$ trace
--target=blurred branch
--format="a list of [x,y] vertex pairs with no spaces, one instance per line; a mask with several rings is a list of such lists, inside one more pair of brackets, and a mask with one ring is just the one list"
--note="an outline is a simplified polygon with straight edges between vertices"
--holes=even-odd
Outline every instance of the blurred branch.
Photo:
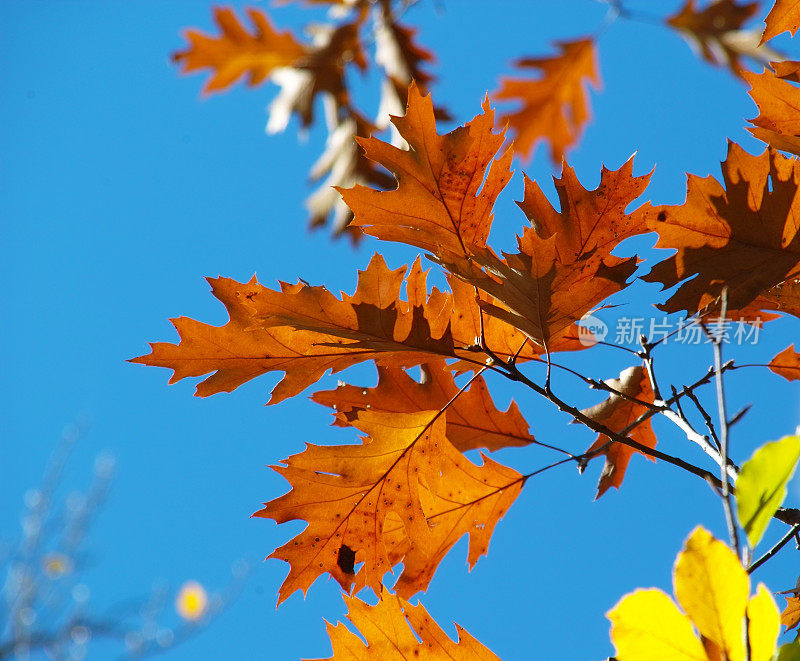
[[[122,649],[119,659],[153,656],[184,642],[207,628],[239,595],[251,570],[250,564],[244,561],[233,563],[231,580],[222,591],[207,595],[202,584],[187,582],[176,595],[165,586],[157,586],[144,598],[125,598],[99,615],[91,613],[88,604],[91,591],[81,580],[87,565],[87,541],[94,521],[104,506],[113,481],[116,460],[104,452],[95,459],[91,486],[83,493],[60,494],[65,470],[73,449],[84,433],[83,425],[73,425],[65,431],[49,462],[39,487],[25,493],[19,541],[1,540],[7,552],[0,556],[0,569],[5,575],[0,594],[0,658],[29,659],[34,653],[52,659],[82,659],[91,641],[101,639],[118,641]],[[174,602],[178,615],[174,615],[169,607]]]

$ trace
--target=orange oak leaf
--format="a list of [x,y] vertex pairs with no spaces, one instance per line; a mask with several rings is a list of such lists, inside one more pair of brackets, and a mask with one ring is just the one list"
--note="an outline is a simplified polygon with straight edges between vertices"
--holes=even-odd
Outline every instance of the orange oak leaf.
[[794,350],[794,344],[792,344],[774,357],[770,362],[768,366],[770,370],[790,381],[800,380],[800,354]]
[[[323,287],[282,283],[280,291],[271,290],[254,281],[244,284],[225,278],[210,279],[213,294],[225,305],[231,320],[220,328],[182,317],[172,320],[181,338],[180,344],[152,343],[152,352],[131,362],[173,369],[170,384],[184,378],[212,374],[197,386],[197,396],[231,391],[246,382],[267,372],[282,371],[285,375],[272,392],[271,404],[295,395],[320,379],[329,370],[334,373],[370,359],[380,364],[409,367],[441,357],[458,358],[462,370],[483,362],[472,347],[480,331],[480,312],[471,288],[455,281],[452,295],[435,289],[428,294],[425,275],[417,259],[406,280],[407,301],[400,298],[406,267],[390,271],[379,254],[360,275],[356,293],[338,299]],[[509,358],[520,350],[520,360],[531,360],[537,355],[520,331],[496,319],[484,323],[485,338],[496,354]]]
[[173,54],[173,60],[182,65],[182,72],[189,73],[203,69],[211,69],[212,73],[203,89],[204,94],[222,91],[236,83],[242,76],[247,76],[247,85],[254,86],[263,83],[275,69],[292,65],[306,54],[306,49],[288,32],[276,32],[265,13],[258,9],[247,7],[246,11],[255,28],[252,34],[239,22],[233,10],[226,8],[215,8],[214,19],[222,33],[217,37],[211,37],[193,29],[186,30],[185,37],[189,43],[186,49]]
[[446,659],[454,661],[499,661],[498,657],[456,623],[457,640],[453,641],[436,623],[421,604],[413,605],[395,595],[384,593],[376,606],[369,605],[357,598],[344,597],[348,610],[347,617],[366,640],[366,644],[343,624],[326,623],[332,646],[333,656],[324,661],[352,661],[376,659],[382,661],[401,661],[405,660],[434,661]]
[[[628,398],[650,403],[655,402],[647,369],[641,366],[632,366],[623,371],[618,379],[610,379],[606,383],[617,391],[625,395],[612,394],[604,401],[592,407],[582,410],[584,414],[615,432],[620,432],[647,411],[647,407]],[[617,442],[611,442],[609,437],[601,434],[587,452],[600,451],[607,458],[600,476],[596,498],[600,497],[612,486],[619,489],[623,481],[630,459],[638,450]],[[630,438],[654,450],[657,441],[649,419],[633,429],[629,434]]]
[[500,90],[492,95],[495,101],[517,101],[520,105],[519,109],[500,116],[500,123],[509,125],[514,133],[516,150],[526,158],[531,157],[539,141],[549,141],[552,161],[559,164],[566,152],[578,142],[584,126],[591,118],[588,97],[588,91],[584,83],[591,84],[597,91],[601,84],[594,42],[590,39],[557,43],[560,54],[549,58],[524,58],[516,61],[515,65],[523,70],[537,70],[541,75],[537,78],[509,78],[502,80]]
[[794,82],[800,82],[800,62],[796,61],[785,60],[783,61],[779,61],[771,62],[770,65],[778,77],[782,79]]
[[685,310],[693,314],[718,297],[724,284],[728,289],[728,308],[744,309],[760,295],[776,285],[800,274],[799,198],[800,164],[770,149],[755,157],[734,143],[729,143],[728,155],[722,166],[724,186],[712,177],[702,178],[688,175],[686,201],[683,205],[650,207],[644,211],[651,229],[659,234],[657,248],[677,249],[677,254],[655,265],[643,279],[670,287],[682,282],[678,290],[660,308],[669,312]]
[[789,31],[793,37],[800,26],[800,2],[797,0],[776,0],[772,8],[765,19],[765,30],[760,42],[763,43],[784,32]]
[[785,596],[787,604],[780,617],[781,624],[785,626],[787,631],[797,627],[800,622],[800,596],[795,595],[793,596]]
[[754,126],[747,129],[756,137],[774,148],[800,155],[800,89],[783,78],[768,71],[761,74],[746,73],[742,76],[751,86],[750,95],[759,108],[759,116],[749,120]]
[[[800,317],[800,280],[793,279],[779,284],[765,292],[755,300],[755,304],[764,310],[771,310]],[[779,316],[768,313],[768,318],[761,318],[764,322]]]
[[565,164],[562,177],[555,180],[561,208],[557,212],[535,183],[526,179],[524,200],[519,204],[532,224],[518,239],[519,253],[507,254],[502,261],[490,251],[477,252],[467,266],[445,264],[460,277],[494,297],[505,309],[486,301],[479,304],[490,314],[522,330],[536,342],[552,347],[564,332],[608,297],[624,288],[627,280],[636,268],[636,258],[623,259],[610,254],[613,248],[628,237],[649,231],[640,212],[626,213],[626,208],[645,191],[650,175],[634,177],[632,158],[616,171],[602,170],[600,186],[590,192],[583,188],[571,168]]
[[483,106],[484,112],[462,127],[442,136],[437,133],[433,104],[429,96],[423,96],[414,82],[408,90],[407,115],[391,119],[401,137],[408,143],[409,149],[401,149],[375,138],[359,139],[367,157],[394,173],[399,185],[394,191],[377,191],[361,185],[339,191],[354,215],[351,225],[379,239],[401,242],[418,247],[446,259],[460,259],[485,246],[491,226],[494,201],[511,177],[510,165],[513,153],[509,150],[493,162],[504,141],[504,133],[493,134],[494,113],[486,101]]
[[[279,604],[298,589],[305,593],[314,581],[325,572],[333,576],[345,591],[368,586],[380,595],[383,575],[399,562],[405,564],[396,588],[399,595],[406,597],[426,588],[441,559],[464,534],[470,534],[469,566],[487,551],[493,528],[517,497],[525,479],[520,474],[483,456],[483,466],[474,465],[445,438],[445,412],[388,413],[362,410],[353,419],[351,424],[367,434],[361,445],[331,446],[307,445],[307,449],[272,468],[293,486],[288,493],[266,504],[255,516],[274,519],[278,523],[303,519],[309,524],[302,532],[270,555],[290,563],[290,572],[279,591]],[[388,542],[383,538],[389,528]]]
[[312,396],[313,401],[334,408],[336,415],[335,425],[346,426],[359,411],[366,410],[399,413],[410,413],[421,410],[442,408],[455,398],[447,410],[446,425],[446,436],[453,445],[462,452],[472,449],[483,448],[492,451],[505,447],[528,445],[535,442],[528,425],[514,401],[506,411],[499,411],[494,404],[484,379],[480,376],[474,380],[469,389],[460,394],[451,370],[442,360],[421,365],[422,378],[421,382],[414,379],[401,368],[378,366],[378,385],[372,388],[341,384],[334,390],[320,391]]
[[734,0],[720,0],[708,4],[702,9],[696,6],[695,0],[687,0],[684,6],[675,14],[667,19],[667,24],[683,33],[686,39],[699,53],[702,58],[713,65],[729,67],[735,75],[740,76],[745,70],[742,65],[742,57],[750,57],[766,64],[770,57],[777,59],[772,51],[766,47],[757,45],[760,35],[758,31],[742,29],[745,22],[758,11],[758,2],[746,2],[739,4]]

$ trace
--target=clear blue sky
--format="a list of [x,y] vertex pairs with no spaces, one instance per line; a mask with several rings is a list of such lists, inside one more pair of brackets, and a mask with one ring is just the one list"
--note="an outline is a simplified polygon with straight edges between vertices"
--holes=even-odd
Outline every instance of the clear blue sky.
[[[276,91],[269,85],[199,100],[202,77],[180,77],[168,58],[186,26],[212,27],[210,2],[105,2],[6,0],[0,6],[0,170],[2,361],[0,537],[16,536],[24,491],[36,484],[64,426],[85,414],[92,427],[76,451],[65,484],[66,492],[86,485],[96,453],[108,448],[119,461],[115,487],[91,537],[88,583],[98,610],[127,596],[146,594],[158,578],[176,585],[193,578],[213,589],[226,584],[233,561],[250,558],[257,566],[241,598],[211,628],[167,657],[177,660],[323,657],[331,653],[322,618],[336,622],[345,610],[334,583],[320,580],[304,601],[298,593],[275,611],[276,591],[288,568],[278,561],[259,562],[299,529],[249,517],[263,502],[284,492],[284,483],[265,466],[302,449],[304,443],[354,440],[354,434],[329,428],[330,413],[302,396],[274,407],[263,407],[276,376],[261,378],[228,395],[194,399],[190,382],[167,388],[167,371],[126,364],[125,359],[147,352],[146,342],[176,338],[167,318],[182,315],[223,324],[225,310],[210,295],[203,276],[250,277],[255,271],[265,285],[301,278],[348,291],[376,248],[396,267],[414,258],[411,250],[364,241],[358,249],[305,229],[306,174],[321,149],[324,133],[314,128],[305,143],[297,140],[294,124],[284,135],[265,136],[266,105]],[[592,503],[600,462],[581,476],[570,466],[532,480],[496,531],[489,553],[468,576],[464,539],[444,561],[423,603],[450,633],[456,620],[504,659],[601,659],[612,652],[604,613],[635,586],[669,586],[672,562],[686,535],[699,522],[723,536],[722,510],[704,483],[666,465],[633,459],[623,489]],[[570,159],[584,185],[596,186],[601,164],[616,169],[636,150],[638,174],[657,166],[647,198],[663,204],[683,201],[685,171],[718,175],[729,137],[754,152],[762,148],[743,131],[744,118],[757,114],[743,85],[726,72],[699,62],[678,35],[659,26],[619,21],[599,41],[604,90],[593,96],[594,120]],[[593,33],[603,21],[604,5],[590,0],[423,3],[407,15],[438,59],[435,101],[447,105],[460,123],[469,119],[515,57],[552,54],[551,41]],[[792,432],[800,420],[796,385],[756,372],[739,372],[728,378],[731,410],[752,401],[755,408],[733,432],[734,455],[742,461],[761,443]],[[517,399],[537,438],[579,450],[593,442],[593,435],[555,415],[549,405],[497,382],[497,400]],[[532,164],[522,164],[498,207],[495,235],[504,247],[525,220],[512,201],[521,198],[522,168],[551,194],[550,166],[541,148]],[[712,353],[707,346],[683,351],[666,350],[659,377],[687,384],[707,369]],[[782,320],[769,325],[757,345],[733,356],[762,363],[796,338],[797,324]],[[569,359],[596,377],[611,378],[629,364],[625,355],[599,351]],[[791,549],[757,574],[773,591],[793,587],[797,555]],[[525,473],[549,462],[549,456],[533,448],[498,457]],[[660,448],[704,461],[674,430],[659,426]],[[277,24],[298,30],[312,13],[290,6],[270,10]],[[657,287],[642,288],[629,311],[650,317]],[[555,385],[584,407],[601,399],[559,378]],[[364,368],[347,379],[372,385],[374,376]],[[635,243],[652,260],[652,236]],[[106,658],[100,647],[88,658]]]

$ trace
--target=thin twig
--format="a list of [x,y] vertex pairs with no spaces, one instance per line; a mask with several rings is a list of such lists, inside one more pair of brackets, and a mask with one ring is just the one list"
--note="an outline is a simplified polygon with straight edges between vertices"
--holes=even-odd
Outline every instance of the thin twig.
[[778,553],[786,544],[800,532],[800,524],[794,524],[789,530],[776,544],[750,565],[747,569],[748,574],[752,574],[757,569]]
[[693,391],[686,392],[686,396],[694,403],[695,407],[703,418],[711,438],[719,451],[721,447],[720,442],[714,425],[710,415],[703,405],[700,403],[699,399]]
[[[738,530],[733,510],[732,497],[727,478],[729,450],[729,430],[722,372],[722,346],[724,335],[721,331],[713,335],[713,344],[716,390],[719,415],[719,430],[720,452],[723,462],[721,467],[722,497],[724,511],[731,543],[739,557],[741,552]],[[723,287],[721,295],[720,312],[720,318],[724,324],[727,314],[727,287]]]

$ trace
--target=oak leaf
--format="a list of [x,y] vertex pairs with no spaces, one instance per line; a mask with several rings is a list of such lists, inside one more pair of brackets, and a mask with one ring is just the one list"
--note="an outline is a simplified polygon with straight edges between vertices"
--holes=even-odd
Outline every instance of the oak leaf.
[[282,89],[269,106],[268,134],[284,130],[292,114],[297,114],[303,127],[311,126],[314,119],[315,100],[320,96],[335,108],[330,123],[337,124],[340,115],[350,118],[354,112],[345,78],[345,71],[348,65],[356,65],[362,72],[368,68],[360,36],[360,30],[366,15],[362,10],[353,21],[337,25],[314,25],[310,31],[313,36],[313,44],[302,59],[295,62],[292,68],[280,70],[274,80]]
[[760,31],[743,29],[744,23],[758,11],[758,2],[746,2],[738,5],[736,0],[719,0],[712,2],[702,8],[696,7],[696,0],[687,0],[684,6],[675,14],[667,19],[667,24],[683,33],[686,39],[699,53],[704,60],[714,65],[728,67],[736,75],[740,77],[745,70],[741,61],[743,57],[749,57],[767,65],[770,59],[779,59],[780,55],[767,47],[759,44]]
[[800,353],[796,352],[794,348],[794,344],[792,344],[774,357],[768,365],[770,370],[790,381],[800,380]]
[[756,118],[749,120],[754,126],[747,129],[756,137],[774,148],[800,155],[800,93],[800,89],[783,78],[766,70],[763,74],[747,73],[742,77],[751,85],[750,95],[759,108],[759,114]]
[[447,659],[454,661],[499,661],[498,657],[456,623],[458,637],[455,642],[438,626],[421,604],[413,605],[394,595],[384,593],[378,603],[372,606],[356,598],[344,597],[348,610],[347,617],[366,640],[366,644],[342,623],[334,625],[327,622],[327,630],[331,640],[333,655],[328,661],[352,661],[373,659],[389,661],[413,660],[428,661]]
[[485,246],[491,226],[494,202],[511,177],[510,165],[513,153],[509,150],[493,162],[504,141],[504,133],[493,134],[494,113],[486,100],[482,113],[464,126],[442,136],[437,133],[434,109],[430,96],[423,96],[414,82],[408,90],[408,105],[405,117],[393,117],[392,122],[410,149],[401,149],[375,138],[358,140],[368,157],[395,174],[399,186],[393,191],[377,191],[361,185],[339,191],[354,215],[352,225],[379,239],[401,242],[418,247],[446,260],[460,259]]
[[277,69],[291,66],[306,54],[306,49],[289,32],[276,32],[265,13],[255,8],[247,8],[246,11],[255,28],[252,34],[239,22],[233,10],[225,8],[215,8],[214,19],[222,33],[217,37],[212,37],[192,29],[186,30],[185,37],[189,43],[186,49],[173,54],[172,60],[182,65],[183,73],[190,73],[202,69],[211,69],[212,73],[202,90],[206,94],[222,91],[236,83],[242,76],[247,76],[247,84],[252,87],[262,83]]
[[774,61],[769,64],[779,78],[793,82],[800,82],[800,62],[787,60],[780,61]]
[[[419,45],[416,41],[417,30],[403,25],[391,16],[384,5],[376,17],[375,40],[375,62],[383,67],[386,77],[382,86],[380,107],[377,114],[379,118],[391,118],[391,116],[403,114],[408,104],[408,91],[411,83],[415,82],[424,95],[433,81],[433,76],[425,69],[425,64],[432,64],[435,60],[433,53]],[[449,115],[445,110],[434,108],[437,119],[448,119]],[[398,147],[404,146],[395,142]]]
[[[650,403],[655,401],[647,369],[642,366],[633,366],[622,371],[619,378],[606,381],[609,386],[622,395],[612,394],[604,401],[582,411],[585,415],[615,432],[619,433],[648,410],[648,407],[633,400]],[[634,453],[644,454],[638,450],[618,442],[612,442],[608,436],[601,434],[587,452],[599,452],[607,458],[598,482],[597,498],[601,497],[611,486],[620,489],[630,460]],[[649,418],[629,432],[628,436],[639,443],[651,449],[655,448],[657,441]],[[645,455],[649,459],[656,460]]]
[[666,287],[682,284],[660,309],[670,312],[685,310],[692,313],[702,309],[720,295],[723,285],[728,286],[728,309],[742,309],[773,287],[800,274],[800,239],[796,217],[800,210],[800,163],[771,150],[754,157],[734,143],[729,143],[728,155],[722,166],[724,186],[711,176],[704,179],[688,174],[686,202],[682,205],[649,207],[644,210],[650,228],[660,234],[655,248],[677,249],[678,253],[655,265],[643,279],[650,282],[660,282]]
[[312,397],[313,401],[334,408],[336,416],[334,425],[345,426],[359,411],[366,410],[399,413],[408,413],[430,409],[441,409],[453,400],[447,410],[446,423],[446,437],[461,452],[482,447],[492,451],[506,447],[529,445],[536,442],[516,404],[513,400],[506,411],[499,411],[493,402],[485,381],[482,377],[476,378],[468,389],[460,394],[450,368],[442,360],[421,365],[422,380],[417,382],[401,368],[378,366],[378,385],[370,389],[342,383],[334,390],[316,392]]
[[[308,445],[305,451],[272,468],[293,486],[290,492],[268,503],[255,516],[274,519],[278,523],[294,520],[306,520],[309,527],[269,556],[290,563],[290,572],[279,591],[279,604],[298,589],[305,592],[322,573],[330,573],[346,591],[368,586],[380,595],[382,578],[397,562],[405,563],[396,587],[399,596],[408,597],[427,586],[442,558],[464,533],[470,536],[469,566],[486,553],[494,527],[517,496],[525,479],[518,473],[483,456],[483,466],[474,465],[445,438],[445,413],[430,411],[403,413],[359,411],[351,423],[367,434],[361,445],[333,446]],[[383,539],[388,527],[388,543]]]
[[502,260],[488,249],[475,253],[469,263],[444,264],[457,275],[494,297],[504,308],[485,300],[479,303],[486,312],[524,331],[530,338],[552,350],[574,324],[611,295],[623,289],[636,267],[636,258],[622,259],[609,253],[622,240],[648,230],[640,211],[626,212],[626,208],[645,191],[650,175],[634,177],[632,158],[616,171],[602,170],[600,186],[590,191],[583,188],[571,168],[565,164],[561,179],[555,180],[561,208],[557,212],[535,183],[526,179],[524,200],[519,204],[532,224],[518,239],[518,253],[505,253]]
[[551,158],[556,165],[561,162],[566,152],[578,142],[584,125],[591,119],[587,87],[590,83],[596,90],[600,88],[601,83],[594,43],[590,38],[557,43],[560,54],[549,58],[524,58],[516,61],[515,65],[523,70],[534,70],[540,73],[539,78],[508,78],[501,81],[501,89],[491,96],[496,101],[515,101],[519,103],[519,109],[500,116],[500,124],[509,124],[515,136],[515,149],[526,158],[530,158],[538,143],[543,140],[549,142]]
[[[773,310],[773,311],[800,317],[800,280],[792,279],[776,285],[759,296],[755,302],[758,306],[764,310]],[[763,321],[766,321],[779,316],[773,314]]]
[[[335,373],[361,362],[375,360],[378,364],[408,367],[442,357],[458,358],[460,370],[483,364],[473,347],[480,330],[480,312],[471,288],[455,281],[452,295],[434,288],[428,295],[425,273],[417,259],[406,280],[407,301],[400,297],[406,267],[390,271],[379,254],[361,274],[355,294],[337,298],[323,287],[282,283],[280,292],[259,285],[254,279],[245,284],[226,278],[210,279],[213,294],[225,305],[231,320],[220,328],[185,318],[172,320],[181,338],[180,344],[154,343],[150,354],[136,358],[132,362],[174,369],[170,384],[183,378],[213,373],[197,386],[197,396],[231,391],[251,379],[275,370],[286,374],[272,392],[271,404],[295,395],[318,380],[329,370]],[[538,357],[521,332],[494,318],[484,323],[485,339],[497,354],[507,358],[518,353],[523,361]]]
[[776,0],[765,20],[765,30],[760,42],[763,43],[788,30],[793,37],[800,26],[800,3],[795,0]]
[[800,622],[800,596],[794,595],[785,597],[787,602],[786,606],[781,614],[780,619],[781,624],[785,626],[787,631],[797,627]]

